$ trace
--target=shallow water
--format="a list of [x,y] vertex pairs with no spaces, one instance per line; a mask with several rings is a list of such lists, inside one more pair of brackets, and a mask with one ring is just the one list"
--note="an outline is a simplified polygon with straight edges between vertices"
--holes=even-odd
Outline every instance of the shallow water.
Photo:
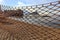
[[57,16],[47,17],[35,16],[23,16],[23,18],[19,18],[11,17],[13,19],[25,22],[27,22],[31,24],[40,25],[48,26],[60,28],[60,26],[57,25],[60,24],[60,22],[57,20],[60,20],[60,17]]

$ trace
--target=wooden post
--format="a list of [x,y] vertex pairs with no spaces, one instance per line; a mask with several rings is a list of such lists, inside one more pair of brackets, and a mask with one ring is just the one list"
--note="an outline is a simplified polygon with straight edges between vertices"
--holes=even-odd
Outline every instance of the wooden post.
[[60,1],[58,1],[58,4],[60,4]]
[[0,12],[1,10],[1,4],[0,6]]

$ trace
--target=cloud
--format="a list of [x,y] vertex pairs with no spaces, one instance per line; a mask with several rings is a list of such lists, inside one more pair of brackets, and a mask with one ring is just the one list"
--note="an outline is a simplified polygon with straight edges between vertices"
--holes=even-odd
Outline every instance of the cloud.
[[18,7],[21,6],[30,6],[32,4],[27,3],[27,4],[23,2],[19,1],[18,1],[16,6]]
[[3,0],[0,0],[1,3]]
[[3,4],[3,0],[0,0],[0,4]]
[[24,4],[24,3],[19,1],[17,4],[17,6],[26,6],[26,4]]

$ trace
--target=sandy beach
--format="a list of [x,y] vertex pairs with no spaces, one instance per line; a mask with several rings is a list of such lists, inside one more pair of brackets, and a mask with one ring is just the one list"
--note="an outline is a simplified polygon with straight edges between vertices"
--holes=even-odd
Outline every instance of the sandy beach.
[[[11,40],[12,39],[13,40],[14,39],[14,40],[30,40],[31,39],[31,40],[34,40],[35,39],[35,40],[43,40],[46,39],[46,40],[60,40],[60,36],[59,35],[60,35],[60,28],[54,28],[54,27],[44,27],[44,26],[38,26],[39,25],[29,24],[29,23],[21,22],[21,21],[12,20],[13,19],[5,18],[4,20],[5,20],[3,23],[2,22],[0,22],[0,33],[2,33],[0,34],[1,37],[0,38],[5,40]],[[6,23],[6,22],[8,22]],[[7,20],[7,21],[6,21]],[[5,35],[5,36],[4,36]],[[3,36],[3,37],[2,37]]]

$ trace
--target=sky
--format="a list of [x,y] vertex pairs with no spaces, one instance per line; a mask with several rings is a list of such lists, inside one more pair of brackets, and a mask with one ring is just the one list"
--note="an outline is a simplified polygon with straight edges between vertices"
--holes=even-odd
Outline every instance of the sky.
[[0,4],[10,6],[27,6],[34,5],[43,4],[56,1],[58,0],[0,0]]

